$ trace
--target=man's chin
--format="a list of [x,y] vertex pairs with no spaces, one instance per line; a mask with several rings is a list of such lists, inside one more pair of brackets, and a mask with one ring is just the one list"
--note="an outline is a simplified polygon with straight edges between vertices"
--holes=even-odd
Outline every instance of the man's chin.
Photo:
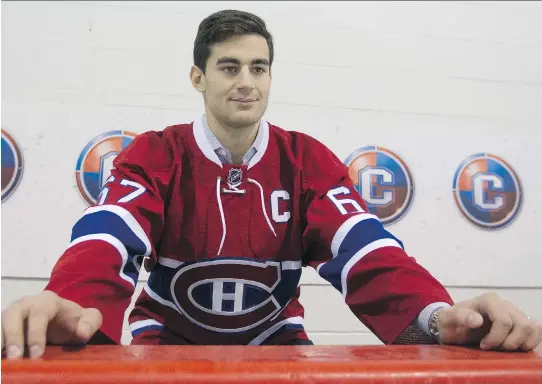
[[229,119],[229,125],[235,128],[242,128],[254,125],[260,122],[261,117],[262,119],[263,114],[257,114],[252,111],[238,111],[229,116],[228,121]]

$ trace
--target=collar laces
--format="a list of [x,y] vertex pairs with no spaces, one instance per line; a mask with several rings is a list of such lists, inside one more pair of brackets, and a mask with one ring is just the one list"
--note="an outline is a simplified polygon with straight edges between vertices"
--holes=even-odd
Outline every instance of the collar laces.
[[[228,183],[228,188],[221,188],[221,177],[217,177],[216,192],[217,202],[219,209],[223,230],[222,237],[217,255],[220,255],[226,236],[227,231],[225,218],[221,200],[221,193],[225,193],[238,194],[244,195],[246,193],[246,189],[239,189],[237,185],[232,185]],[[254,184],[259,188],[260,192],[260,197],[262,206],[262,210],[268,226],[275,237],[277,236],[275,231],[271,223],[267,214],[265,205],[264,198],[263,188],[260,183],[253,179],[247,178],[248,182]]]

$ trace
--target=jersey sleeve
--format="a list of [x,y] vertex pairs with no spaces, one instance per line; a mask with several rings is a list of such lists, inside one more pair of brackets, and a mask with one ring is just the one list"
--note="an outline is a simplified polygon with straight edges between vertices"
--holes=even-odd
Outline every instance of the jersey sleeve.
[[314,267],[318,274],[338,290],[353,313],[384,343],[390,344],[415,321],[420,312],[431,303],[453,303],[446,289],[425,269],[406,253],[403,243],[385,228],[377,217],[369,212],[365,203],[349,178],[347,167],[329,150],[318,142],[306,146],[310,151],[303,163],[304,205],[304,224],[303,241],[306,252],[304,264]]
[[55,292],[61,297],[76,302],[84,307],[97,308],[103,314],[103,324],[99,331],[118,345],[120,342],[125,312],[130,303],[138,278],[140,268],[145,258],[148,265],[153,265],[156,258],[156,247],[159,242],[164,221],[165,201],[173,166],[171,153],[164,139],[156,132],[150,132],[137,136],[132,143],[115,158],[110,177],[106,180],[96,204],[87,208],[73,227],[70,244],[55,265],[49,282],[45,289]]

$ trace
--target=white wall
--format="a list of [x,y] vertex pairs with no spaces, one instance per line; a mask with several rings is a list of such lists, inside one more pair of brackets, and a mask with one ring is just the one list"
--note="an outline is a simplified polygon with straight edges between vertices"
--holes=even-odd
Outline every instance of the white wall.
[[[542,292],[540,238],[542,223],[542,183],[538,172],[542,159],[542,4],[535,2],[328,2],[232,2],[227,7],[252,11],[265,18],[277,44],[268,120],[289,129],[310,133],[328,145],[342,159],[358,147],[374,144],[397,150],[410,166],[416,184],[416,198],[406,217],[389,228],[407,245],[407,250],[447,286],[456,301],[492,289],[516,303],[522,310],[542,320]],[[225,6],[225,2],[2,2],[2,127],[12,133],[23,148],[25,172],[19,187],[2,207],[2,308],[23,295],[39,291],[44,285],[53,265],[68,242],[71,227],[86,205],[78,195],[73,176],[78,153],[95,135],[120,128],[138,133],[193,119],[202,112],[200,97],[191,87],[188,76],[194,36],[201,18]],[[480,230],[461,217],[451,195],[451,175],[465,156],[484,151],[495,152],[512,164],[520,176],[525,192],[522,211],[511,226],[495,232]],[[349,312],[338,293],[308,269],[303,277],[302,301],[306,307],[306,326],[316,343],[372,343],[379,342]]]

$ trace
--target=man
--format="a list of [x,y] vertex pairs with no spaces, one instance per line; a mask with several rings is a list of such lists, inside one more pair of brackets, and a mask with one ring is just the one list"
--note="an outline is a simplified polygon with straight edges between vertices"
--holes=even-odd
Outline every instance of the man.
[[311,266],[340,292],[352,312],[385,343],[408,343],[479,344],[483,349],[532,350],[542,341],[542,327],[493,293],[455,304],[441,284],[404,252],[403,245],[371,214],[350,181],[346,167],[324,145],[304,134],[288,132],[261,119],[268,105],[273,57],[273,41],[263,21],[254,15],[237,11],[222,11],[210,16],[201,22],[194,45],[194,63],[190,75],[194,88],[203,95],[206,114],[196,121],[142,134],[118,156],[96,205],[88,208],[73,229],[71,243],[57,263],[45,291],[12,304],[3,314],[2,331],[8,357],[19,358],[27,345],[31,357],[40,357],[46,344],[85,343],[119,343],[125,310],[129,305],[142,263],[151,274],[129,317],[133,344],[271,344],[294,345],[312,344],[302,327],[303,309],[298,300],[302,266]]

